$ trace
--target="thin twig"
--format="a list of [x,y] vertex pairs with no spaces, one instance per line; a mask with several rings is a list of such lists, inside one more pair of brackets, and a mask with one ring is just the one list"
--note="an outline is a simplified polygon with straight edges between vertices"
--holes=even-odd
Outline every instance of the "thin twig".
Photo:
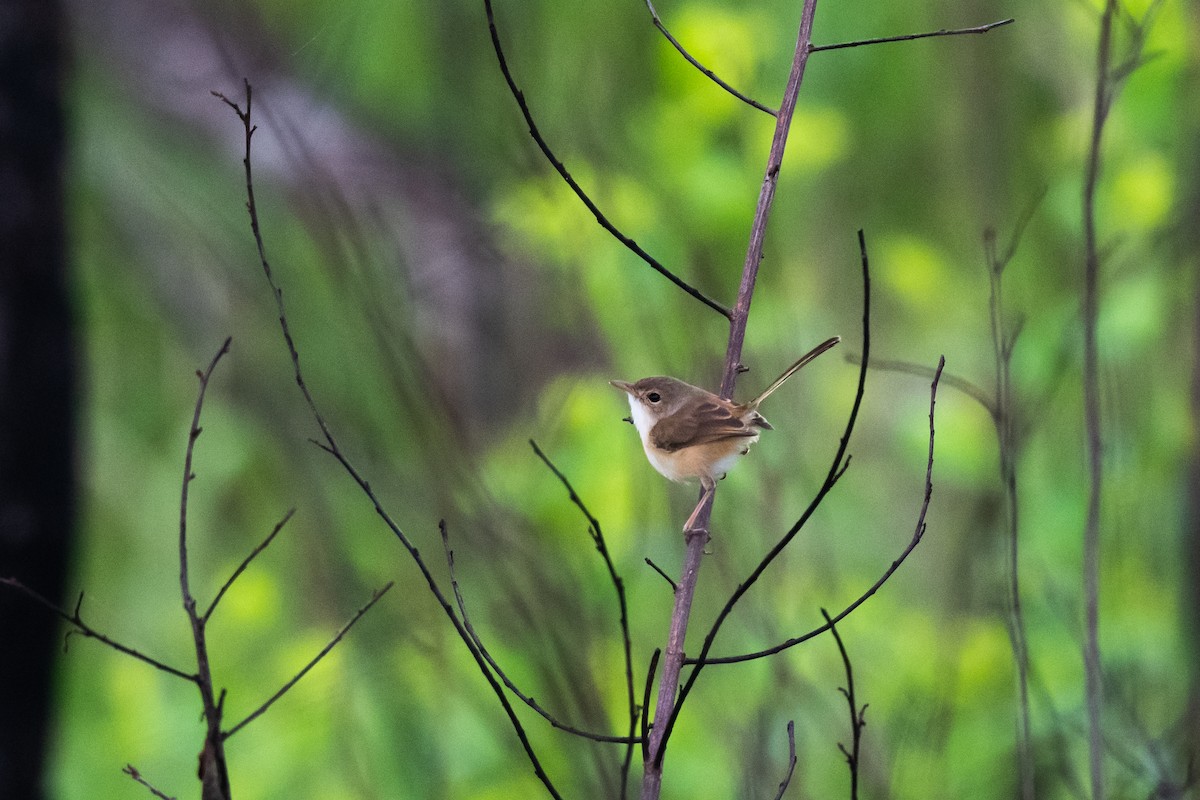
[[641,745],[643,762],[648,762],[648,750],[650,719],[649,711],[654,680],[662,649],[656,648],[651,657],[644,686],[641,720]]
[[842,659],[848,686],[839,689],[848,701],[852,732],[852,745],[849,751],[839,742],[838,746],[846,759],[850,771],[851,787],[850,799],[854,800],[858,798],[859,762],[862,729],[866,726],[865,719],[866,703],[860,709],[856,699],[851,661],[842,639],[832,619],[823,607],[821,612],[834,638]]
[[650,12],[654,26],[658,29],[673,47],[694,67],[728,93],[745,103],[772,116],[776,116],[777,112],[773,109],[757,101],[742,93],[723,80],[711,70],[704,66],[684,48],[682,44],[675,38],[665,26],[651,0],[645,0],[647,8]]
[[576,736],[598,742],[611,742],[632,745],[638,740],[631,733],[629,737],[610,736],[581,729],[563,722],[549,712],[532,697],[522,691],[500,666],[483,642],[470,619],[456,574],[454,554],[449,545],[447,528],[444,519],[439,525],[452,590],[454,594],[462,622],[474,645],[494,672],[509,690],[528,706],[541,716],[553,727]]
[[91,638],[111,648],[164,672],[194,683],[198,680],[197,674],[190,674],[143,653],[136,649],[121,643],[96,630],[84,622],[81,617],[82,593],[80,594],[73,612],[68,612],[36,591],[30,588],[14,577],[0,578],[0,585],[6,585],[23,593],[67,622],[73,627],[74,631],[87,638]]
[[619,614],[619,625],[622,635],[629,722],[629,740],[621,774],[621,799],[626,798],[628,777],[632,759],[638,713],[634,689],[631,639],[629,628],[627,602],[623,580],[617,572],[607,547],[599,521],[588,509],[566,476],[550,460],[534,441],[530,439],[530,444],[536,454],[566,488],[571,501],[580,511],[589,525],[589,532],[596,548],[604,562],[616,596]]
[[984,34],[994,29],[1014,22],[1013,17],[1003,20],[975,27],[955,29],[941,29],[936,31],[905,35],[867,39],[826,45],[812,46],[809,52],[816,52],[857,47],[876,44],[915,40],[924,38],[973,34]]
[[564,165],[554,154],[539,131],[522,92],[518,87],[507,64],[495,23],[491,0],[484,0],[485,9],[492,41],[503,76],[528,126],[529,132],[543,154],[571,189],[593,215],[598,223],[621,243],[656,271],[692,297],[727,318],[731,315],[730,309],[710,298],[678,277],[650,255],[633,240],[625,235],[611,223],[573,178]]
[[678,587],[675,581],[658,565],[654,561],[648,557],[644,558],[645,563],[661,576],[670,586],[673,592],[677,591]]
[[[773,202],[791,123],[808,59],[817,0],[804,0],[792,63],[779,110],[751,229],[736,302],[729,316],[730,324],[720,395],[725,398],[732,397],[735,382],[742,369],[742,353],[751,302],[762,257],[766,230]],[[707,531],[715,492],[708,490],[695,518],[695,531],[685,532],[685,554],[676,592],[659,685],[654,721],[642,785],[642,800],[657,800],[661,793],[663,759],[670,734],[684,696],[678,684],[685,654],[683,648],[704,548],[709,538]]]
[[228,739],[252,721],[261,715],[295,685],[341,641],[348,632],[370,609],[378,601],[393,587],[394,582],[390,582],[375,592],[367,603],[358,610],[354,615],[316,655],[296,674],[261,705],[237,724],[223,733],[223,738]]
[[790,720],[787,725],[787,730],[789,750],[789,764],[784,778],[779,787],[774,800],[782,800],[785,793],[793,777],[797,761],[794,727],[794,721]]
[[163,800],[175,800],[175,798],[158,789],[144,778],[137,769],[128,763],[121,771],[146,788],[155,796]]
[[405,549],[419,570],[429,589],[465,645],[501,705],[537,777],[552,798],[562,798],[543,768],[523,727],[504,691],[473,642],[415,546],[384,507],[369,483],[339,448],[303,377],[298,352],[290,332],[283,301],[282,289],[277,285],[267,259],[254,200],[251,155],[252,136],[256,128],[251,121],[251,85],[245,81],[247,99],[245,111],[237,104],[218,92],[212,93],[233,110],[241,121],[245,132],[245,151],[243,162],[245,170],[248,212],[262,267],[275,300],[280,327],[292,361],[294,377],[325,440],[316,444],[334,457],[371,503],[377,515]]
[[202,620],[207,624],[223,595],[246,569],[254,558],[267,548],[295,513],[295,507],[287,511],[285,515],[274,527],[270,534],[248,554],[220,588],[211,602],[208,608],[202,616]]
[[1083,541],[1084,644],[1085,690],[1089,737],[1089,769],[1092,800],[1104,800],[1102,708],[1103,697],[1102,668],[1099,640],[1100,522],[1103,476],[1102,439],[1097,334],[1099,299],[1100,259],[1095,220],[1095,197],[1101,166],[1102,136],[1115,91],[1110,74],[1112,29],[1118,6],[1116,0],[1107,0],[1101,20],[1090,144],[1086,163],[1083,190],[1085,253],[1082,297],[1083,356],[1083,394],[1089,486]]
[[199,422],[208,383],[215,368],[223,356],[229,352],[231,338],[226,338],[222,346],[214,356],[205,371],[196,373],[200,383],[187,445],[185,455],[180,506],[179,541],[180,586],[184,605],[190,616],[194,616],[195,601],[191,594],[188,564],[187,531],[187,513],[190,483],[195,477],[192,468],[195,444],[202,431]]

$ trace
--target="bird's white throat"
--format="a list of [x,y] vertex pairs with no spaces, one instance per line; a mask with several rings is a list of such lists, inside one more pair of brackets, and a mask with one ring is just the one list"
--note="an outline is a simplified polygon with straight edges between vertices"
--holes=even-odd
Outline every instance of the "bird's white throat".
[[631,418],[635,427],[638,431],[644,447],[649,447],[649,435],[657,420],[640,400],[631,394],[627,396],[631,411]]

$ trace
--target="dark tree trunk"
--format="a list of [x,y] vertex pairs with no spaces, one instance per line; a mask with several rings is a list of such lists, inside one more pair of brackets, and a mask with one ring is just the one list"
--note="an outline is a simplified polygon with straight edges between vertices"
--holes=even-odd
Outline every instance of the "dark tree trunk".
[[[53,600],[61,597],[74,518],[75,368],[72,316],[67,295],[62,174],[64,145],[62,97],[64,18],[58,0],[0,0],[0,576],[14,576]],[[52,670],[58,627],[54,618],[13,591],[0,592],[0,798],[42,798],[41,779],[51,707]]]

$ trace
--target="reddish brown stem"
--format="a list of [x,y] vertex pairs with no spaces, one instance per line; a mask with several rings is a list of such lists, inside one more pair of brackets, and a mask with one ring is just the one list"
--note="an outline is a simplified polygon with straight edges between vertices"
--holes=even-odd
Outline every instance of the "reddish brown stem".
[[[730,398],[741,366],[741,357],[750,307],[763,250],[766,229],[776,189],[789,129],[809,55],[816,0],[805,0],[791,69],[781,104],[776,116],[776,125],[752,227],[736,303],[730,315],[730,327],[721,392],[721,397]],[[684,655],[683,648],[701,561],[708,534],[714,492],[708,492],[702,501],[692,529],[686,533],[686,550],[678,584],[666,648],[664,652],[655,714],[644,771],[642,789],[642,800],[657,800],[661,791],[663,759],[666,743],[666,721],[672,716]]]

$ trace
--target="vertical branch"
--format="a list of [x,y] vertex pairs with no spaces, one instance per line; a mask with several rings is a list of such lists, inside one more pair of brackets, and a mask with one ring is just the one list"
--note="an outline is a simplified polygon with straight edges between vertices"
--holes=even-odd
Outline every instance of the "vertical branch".
[[1009,630],[1017,679],[1017,757],[1022,800],[1032,800],[1035,796],[1035,773],[1031,739],[1028,675],[1029,661],[1027,637],[1021,599],[1019,576],[1019,508],[1016,469],[1017,444],[1014,429],[1014,410],[1011,383],[1011,362],[1017,331],[1009,329],[1004,320],[1003,273],[1014,252],[1019,237],[1033,210],[1033,205],[1022,222],[1004,256],[997,253],[995,231],[985,231],[984,242],[989,279],[989,303],[995,374],[994,398],[991,413],[996,431],[999,457],[999,468],[1004,498],[1008,549],[1008,586]]
[[[727,399],[732,396],[735,381],[742,365],[741,358],[748,317],[759,265],[761,261],[766,228],[772,206],[789,130],[808,58],[817,0],[804,0],[794,57],[782,101],[776,116],[776,125],[753,222],[736,303],[730,315],[730,329],[720,394]],[[663,759],[666,742],[666,722],[674,713],[675,699],[684,656],[683,646],[704,547],[707,542],[714,492],[708,492],[696,518],[695,529],[685,534],[685,555],[677,589],[666,648],[664,652],[653,726],[651,730],[642,788],[642,800],[655,800],[660,796]]]
[[192,467],[195,444],[202,431],[200,417],[209,380],[219,361],[229,350],[231,339],[227,338],[204,372],[197,372],[200,384],[185,455],[180,504],[179,539],[180,587],[183,607],[190,623],[197,662],[197,684],[200,692],[206,729],[206,738],[200,761],[200,777],[206,792],[211,792],[214,800],[230,800],[231,792],[221,730],[223,702],[216,697],[208,658],[206,638],[206,619],[197,612],[197,604],[190,587],[187,539],[187,518],[190,483],[195,477]]
[[867,705],[858,706],[854,686],[852,665],[848,653],[832,619],[826,610],[822,608],[821,612],[837,645],[844,667],[847,683],[846,687],[839,689],[848,702],[852,731],[852,744],[849,750],[842,744],[837,744],[846,759],[849,768],[851,784],[850,800],[857,800],[858,796],[859,760],[862,730],[865,726],[865,713]]
[[200,692],[206,728],[205,744],[201,752],[199,774],[203,786],[205,800],[230,800],[231,792],[221,730],[223,699],[216,699],[208,657],[206,638],[206,621],[197,611],[197,604],[190,588],[187,539],[187,516],[190,484],[195,476],[192,467],[195,444],[202,430],[199,424],[204,399],[209,381],[218,361],[229,351],[230,339],[227,338],[204,372],[197,372],[200,384],[186,450],[181,492],[179,534],[180,585],[183,607],[190,623],[197,662],[197,684]]
[[1089,766],[1092,800],[1102,800],[1104,795],[1102,761],[1102,681],[1098,626],[1100,579],[1100,505],[1103,485],[1101,417],[1098,372],[1097,320],[1098,316],[1100,260],[1095,221],[1095,195],[1099,178],[1102,135],[1112,98],[1110,67],[1113,23],[1117,12],[1117,0],[1106,0],[1101,22],[1091,136],[1084,177],[1083,202],[1085,257],[1083,284],[1083,393],[1086,433],[1089,486],[1083,544],[1083,583],[1085,614],[1084,666],[1089,739]]

